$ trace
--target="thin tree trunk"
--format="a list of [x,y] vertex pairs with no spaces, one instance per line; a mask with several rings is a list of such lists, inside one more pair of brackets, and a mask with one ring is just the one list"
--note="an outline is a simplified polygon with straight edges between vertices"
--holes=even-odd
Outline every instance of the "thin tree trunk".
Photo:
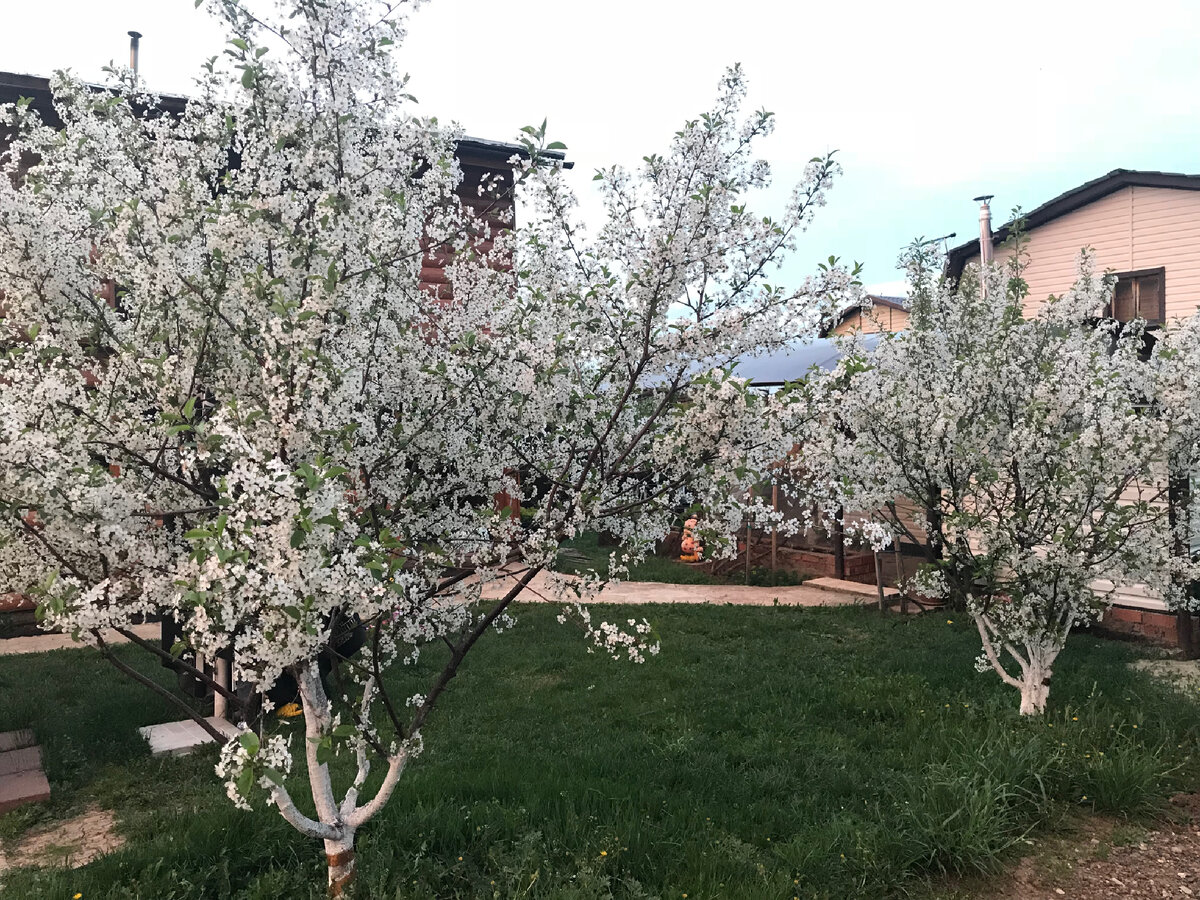
[[833,550],[834,572],[836,578],[845,579],[845,533],[843,520],[844,509],[840,506],[836,511],[835,516],[834,529],[832,537]]
[[324,838],[328,869],[328,892],[331,897],[344,896],[356,873],[354,847],[355,829],[346,826],[335,798],[328,764],[318,761],[318,745],[328,732],[330,721],[329,702],[320,678],[318,664],[310,661],[299,665],[296,674],[305,716],[306,733],[305,750],[310,787],[318,818],[323,823],[336,829],[336,835]]
[[333,897],[342,897],[346,895],[356,876],[357,870],[357,862],[354,847],[355,831],[347,829],[344,837],[337,840],[325,840],[325,847],[328,869],[328,896]]
[[[1168,521],[1171,532],[1172,554],[1175,558],[1191,560],[1191,536],[1188,528],[1191,487],[1188,469],[1176,459],[1171,459],[1168,477]],[[1192,620],[1192,613],[1187,604],[1191,599],[1192,587],[1189,583],[1184,591],[1188,596],[1184,606],[1176,611],[1176,641],[1185,659],[1200,659],[1200,647]]]
[[1192,612],[1187,609],[1180,609],[1175,613],[1176,623],[1176,639],[1184,659],[1192,660],[1200,658],[1200,644],[1197,640],[1196,631],[1192,618]]

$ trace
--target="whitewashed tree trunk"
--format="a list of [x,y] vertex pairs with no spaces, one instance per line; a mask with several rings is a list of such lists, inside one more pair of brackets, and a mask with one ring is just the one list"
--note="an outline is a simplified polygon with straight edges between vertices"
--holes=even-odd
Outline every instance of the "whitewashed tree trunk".
[[1065,635],[1060,640],[1046,635],[1040,642],[1027,642],[1024,647],[1027,665],[1023,666],[1023,675],[1021,679],[1021,699],[1020,714],[1025,715],[1040,715],[1045,712],[1050,686],[1053,664],[1061,651],[1065,640]]
[[1049,691],[1048,675],[1043,678],[1038,674],[1032,672],[1021,680],[1020,689],[1021,695],[1020,714],[1025,716],[1040,715],[1044,713]]
[[[280,784],[272,790],[273,800],[286,820],[304,834],[324,840],[328,873],[328,892],[331,897],[343,897],[356,877],[357,865],[354,847],[357,830],[387,804],[407,761],[409,751],[402,749],[387,758],[388,766],[383,783],[374,797],[363,806],[358,805],[359,793],[370,771],[370,757],[365,746],[360,744],[357,754],[358,768],[353,785],[348,789],[340,805],[336,802],[328,765],[317,760],[318,744],[331,728],[330,705],[322,684],[317,663],[313,662],[300,666],[296,672],[305,718],[305,756],[310,786],[318,819],[312,821],[297,810],[284,787]],[[361,713],[363,720],[367,720],[374,683],[369,681],[365,688]]]
[[1045,711],[1049,690],[1053,664],[1062,648],[1071,623],[1069,619],[1060,638],[1044,636],[1037,640],[1029,640],[1021,644],[1021,650],[1006,641],[1000,648],[1015,660],[1021,670],[1019,676],[1011,675],[1004,666],[997,651],[998,631],[986,615],[975,613],[973,617],[977,625],[988,662],[1005,683],[1020,691],[1020,714],[1024,716],[1042,715]]
[[324,841],[328,868],[328,893],[330,897],[343,897],[356,877],[357,865],[354,847],[355,831],[346,827],[343,838]]

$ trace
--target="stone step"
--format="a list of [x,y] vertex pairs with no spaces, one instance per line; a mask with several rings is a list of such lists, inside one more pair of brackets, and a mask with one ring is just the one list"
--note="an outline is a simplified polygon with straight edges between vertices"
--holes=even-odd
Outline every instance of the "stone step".
[[0,776],[0,814],[27,803],[48,801],[50,797],[50,787],[46,776],[39,768]]
[[[876,585],[863,583],[828,577],[821,577],[813,579],[805,580],[804,586],[832,592],[855,595],[865,599],[878,598],[878,589]],[[899,596],[899,591],[893,587],[884,587],[884,594],[885,600]]]
[[[149,742],[152,756],[185,755],[199,747],[213,742],[213,738],[193,720],[189,719],[138,728],[139,733]],[[239,733],[236,726],[221,717],[206,717],[206,721],[231,739]]]
[[17,749],[26,748],[34,745],[36,741],[32,729],[22,729],[15,731],[0,733],[0,752],[4,752]]

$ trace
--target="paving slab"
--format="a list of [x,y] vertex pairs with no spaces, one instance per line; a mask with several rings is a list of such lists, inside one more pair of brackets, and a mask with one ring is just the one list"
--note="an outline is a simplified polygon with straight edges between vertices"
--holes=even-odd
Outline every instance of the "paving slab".
[[[138,728],[139,732],[150,744],[152,756],[172,755],[177,756],[189,754],[197,748],[206,744],[213,743],[214,739],[194,720],[187,720],[164,723]],[[206,717],[206,721],[231,739],[240,732],[237,727],[223,718],[215,717]]]
[[27,803],[47,801],[50,797],[50,786],[44,773],[39,769],[0,776],[0,814]]
[[[874,584],[870,584],[829,577],[821,577],[806,581],[805,585],[821,590],[849,594],[866,597],[878,598],[878,587]],[[885,599],[899,597],[899,590],[893,587],[884,587],[883,591]]]

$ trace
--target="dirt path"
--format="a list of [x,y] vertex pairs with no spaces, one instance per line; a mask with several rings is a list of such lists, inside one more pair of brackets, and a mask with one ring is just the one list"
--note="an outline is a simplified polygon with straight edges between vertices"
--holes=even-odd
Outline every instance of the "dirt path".
[[1023,860],[995,892],[982,893],[979,900],[1059,900],[1066,897],[1081,900],[1158,900],[1200,897],[1200,794],[1173,797],[1170,813],[1163,823],[1150,831],[1114,821],[1098,821],[1089,825],[1081,837],[1046,843],[1037,854]]

